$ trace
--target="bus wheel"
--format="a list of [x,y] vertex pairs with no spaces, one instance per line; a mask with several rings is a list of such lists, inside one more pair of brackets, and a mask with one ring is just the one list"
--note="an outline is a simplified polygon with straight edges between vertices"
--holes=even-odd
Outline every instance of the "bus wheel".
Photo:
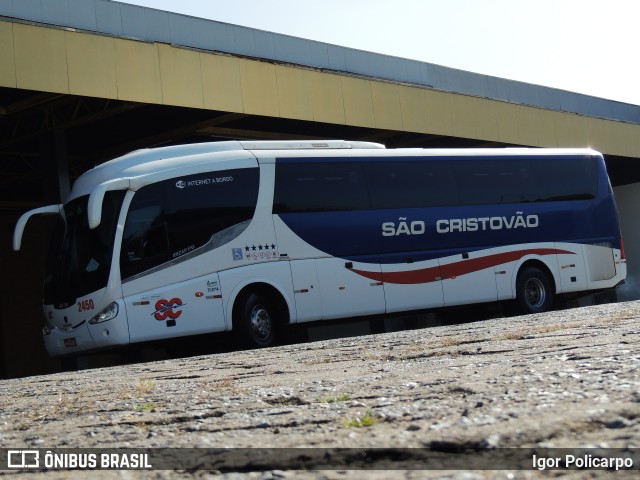
[[238,328],[238,332],[241,342],[247,346],[260,348],[267,347],[274,345],[276,337],[276,319],[274,315],[276,311],[272,303],[265,297],[259,293],[252,292],[248,294],[239,306],[237,321],[234,326]]
[[535,267],[528,267],[521,271],[518,275],[516,283],[516,298],[521,310],[525,313],[538,313],[547,311],[551,309],[554,298],[554,294],[551,281],[546,273],[540,269]]

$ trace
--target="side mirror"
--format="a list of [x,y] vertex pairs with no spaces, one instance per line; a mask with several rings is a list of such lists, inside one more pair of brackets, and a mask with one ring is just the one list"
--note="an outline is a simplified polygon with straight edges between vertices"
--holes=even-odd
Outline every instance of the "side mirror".
[[19,219],[14,230],[13,245],[13,251],[19,251],[21,247],[21,242],[24,230],[29,219],[34,215],[49,214],[61,214],[63,206],[61,203],[57,205],[51,205],[34,209],[23,214]]

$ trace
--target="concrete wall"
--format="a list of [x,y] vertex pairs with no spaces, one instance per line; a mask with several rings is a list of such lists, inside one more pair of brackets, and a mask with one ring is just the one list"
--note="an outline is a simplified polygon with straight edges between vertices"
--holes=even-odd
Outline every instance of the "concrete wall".
[[618,289],[618,296],[619,300],[631,300],[640,298],[640,223],[639,219],[640,193],[640,183],[636,183],[618,187],[614,189],[617,202],[622,233],[627,260],[628,274],[627,280],[623,286]]

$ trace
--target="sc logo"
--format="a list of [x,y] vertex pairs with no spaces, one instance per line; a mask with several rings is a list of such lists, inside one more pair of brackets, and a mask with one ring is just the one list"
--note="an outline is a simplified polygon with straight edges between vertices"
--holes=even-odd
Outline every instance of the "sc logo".
[[185,305],[180,298],[172,298],[171,300],[161,299],[157,301],[155,305],[156,311],[152,313],[155,319],[160,321],[165,320],[169,318],[173,320],[177,319],[182,313],[182,310],[178,310]]

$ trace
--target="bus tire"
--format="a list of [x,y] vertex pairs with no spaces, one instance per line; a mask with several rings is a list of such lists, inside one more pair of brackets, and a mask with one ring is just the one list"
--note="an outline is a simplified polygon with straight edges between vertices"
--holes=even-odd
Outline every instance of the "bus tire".
[[553,285],[547,273],[536,267],[528,267],[519,272],[516,282],[516,300],[522,312],[526,314],[544,312],[551,309],[554,301],[554,292]]
[[234,327],[241,343],[248,347],[257,348],[261,348],[273,346],[276,340],[277,311],[273,303],[265,296],[259,292],[250,292],[240,300],[234,319]]

